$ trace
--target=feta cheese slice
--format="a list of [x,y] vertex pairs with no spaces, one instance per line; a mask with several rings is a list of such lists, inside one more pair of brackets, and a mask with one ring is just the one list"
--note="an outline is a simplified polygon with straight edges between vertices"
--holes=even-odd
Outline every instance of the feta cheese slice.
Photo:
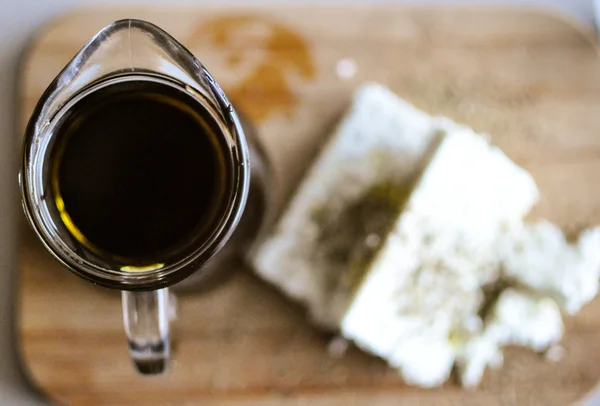
[[253,264],[258,274],[284,291],[288,296],[305,304],[313,321],[326,328],[338,329],[340,321],[349,303],[354,285],[358,284],[372,254],[379,246],[389,225],[394,223],[398,213],[438,136],[439,125],[427,115],[399,98],[383,86],[369,83],[356,92],[352,106],[296,192],[273,233],[255,253]]
[[[446,135],[410,197],[402,213],[372,264],[363,282],[342,321],[342,334],[362,348],[389,361],[408,382],[424,386],[437,386],[447,379],[454,362],[454,354],[450,340],[453,332],[465,329],[469,319],[478,313],[481,302],[481,285],[496,279],[500,259],[496,246],[505,229],[520,221],[538,199],[538,191],[530,174],[516,165],[498,149],[489,145],[485,139],[467,128],[459,126],[447,120],[440,120],[440,125]],[[426,354],[427,347],[436,349],[436,362],[424,356],[421,364],[415,363],[414,353]]]

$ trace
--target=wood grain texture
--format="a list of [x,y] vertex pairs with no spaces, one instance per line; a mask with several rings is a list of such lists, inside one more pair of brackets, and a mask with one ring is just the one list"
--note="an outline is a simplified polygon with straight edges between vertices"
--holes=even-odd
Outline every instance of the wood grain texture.
[[[589,225],[600,223],[600,66],[593,43],[585,33],[558,17],[534,11],[499,9],[305,7],[225,9],[211,8],[146,8],[140,9],[99,9],[80,11],[57,20],[40,31],[24,58],[21,71],[21,103],[23,125],[40,94],[71,56],[101,27],[119,18],[138,17],[154,22],[175,36],[204,62],[239,107],[253,117],[276,170],[282,203],[290,194],[330,130],[349,103],[352,90],[369,79],[386,83],[396,92],[432,114],[444,114],[479,131],[492,134],[492,141],[535,176],[544,198],[532,215],[547,217],[572,234]],[[224,285],[203,294],[180,297],[179,308],[177,359],[170,376],[145,380],[135,374],[128,358],[122,326],[119,294],[89,285],[58,266],[24,225],[21,235],[18,319],[20,353],[23,364],[32,381],[55,402],[66,405],[118,406],[157,405],[372,405],[566,405],[586,395],[600,378],[600,300],[591,303],[575,318],[567,320],[566,359],[551,365],[529,351],[509,350],[504,369],[487,373],[480,388],[468,392],[451,383],[433,391],[407,387],[383,362],[353,349],[342,360],[327,357],[326,347],[329,336],[310,327],[300,309],[243,268]],[[354,77],[342,80],[336,73],[337,62],[351,57],[359,67]]]

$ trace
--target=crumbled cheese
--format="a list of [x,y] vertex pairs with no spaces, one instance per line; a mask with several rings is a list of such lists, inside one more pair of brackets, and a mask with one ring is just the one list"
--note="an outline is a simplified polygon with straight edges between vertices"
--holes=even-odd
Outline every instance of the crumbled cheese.
[[456,359],[462,385],[468,387],[478,385],[487,366],[498,367],[502,362],[502,354],[500,348],[506,345],[517,345],[527,347],[539,352],[543,351],[560,341],[563,335],[563,324],[559,308],[552,299],[538,296],[531,292],[508,288],[501,293],[485,321],[485,326],[482,332],[471,337],[459,351]]
[[545,293],[554,298],[567,313],[574,314],[585,304],[595,297],[598,292],[600,272],[600,228],[590,229],[583,233],[576,245],[569,244],[558,227],[547,221],[542,221],[533,225],[524,225],[510,233],[502,245],[503,266],[507,276],[534,290]]

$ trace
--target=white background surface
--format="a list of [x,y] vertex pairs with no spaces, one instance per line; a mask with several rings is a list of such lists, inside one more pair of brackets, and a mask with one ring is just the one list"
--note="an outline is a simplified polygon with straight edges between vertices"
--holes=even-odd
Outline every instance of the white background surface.
[[[19,369],[15,351],[13,322],[15,291],[15,250],[16,233],[15,220],[22,215],[17,194],[17,149],[14,122],[16,99],[16,79],[18,75],[18,62],[22,49],[36,29],[52,18],[76,6],[90,4],[114,4],[165,3],[169,0],[111,0],[0,0],[0,406],[45,405],[46,403],[28,387]],[[592,25],[594,17],[593,0],[426,0],[379,0],[379,3],[391,4],[398,3],[431,3],[448,4],[455,3],[516,4],[551,8],[571,15],[583,24]],[[353,2],[365,3],[370,0],[281,0],[286,2],[319,4],[323,1],[340,4]],[[211,0],[175,0],[175,3],[200,4]],[[264,1],[260,4],[278,3],[277,0]],[[600,398],[589,404],[600,405]],[[213,0],[213,3],[224,3],[226,0]],[[241,0],[237,0],[236,4],[248,4]]]

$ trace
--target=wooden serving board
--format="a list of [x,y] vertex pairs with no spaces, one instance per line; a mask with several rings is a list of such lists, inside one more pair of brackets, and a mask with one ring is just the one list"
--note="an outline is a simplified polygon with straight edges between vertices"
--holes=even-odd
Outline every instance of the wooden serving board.
[[[147,19],[169,31],[201,59],[237,104],[254,121],[274,165],[284,203],[349,102],[353,89],[367,80],[381,81],[422,109],[446,115],[481,132],[491,133],[493,142],[534,175],[544,196],[534,215],[550,218],[572,236],[585,226],[600,223],[600,66],[591,36],[559,17],[542,12],[521,9],[320,7],[252,8],[158,8],[148,7],[133,9],[86,9],[58,19],[39,32],[23,60],[20,82],[23,125],[44,88],[90,36],[113,20],[128,17]],[[587,306],[577,317],[567,320],[566,358],[552,365],[529,351],[510,350],[503,370],[488,372],[480,388],[467,392],[451,382],[434,391],[408,387],[381,361],[352,348],[342,360],[329,358],[326,347],[331,336],[311,328],[302,311],[244,268],[219,288],[180,298],[176,362],[169,376],[150,379],[136,375],[128,357],[122,325],[119,293],[91,286],[58,266],[24,225],[21,235],[18,317],[19,345],[24,368],[34,384],[57,403],[67,405],[314,405],[566,405],[587,395],[600,378],[600,299]]]

